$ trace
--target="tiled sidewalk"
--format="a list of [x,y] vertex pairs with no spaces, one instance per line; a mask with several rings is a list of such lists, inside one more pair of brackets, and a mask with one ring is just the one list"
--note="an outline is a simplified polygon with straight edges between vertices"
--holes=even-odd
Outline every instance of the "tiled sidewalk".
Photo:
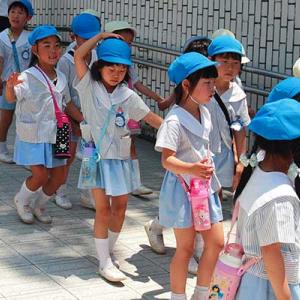
[[[153,151],[153,144],[147,141],[137,139],[137,145],[141,163],[142,175],[144,184],[155,190],[155,195],[150,199],[130,198],[124,227],[116,246],[116,254],[121,263],[121,270],[125,272],[128,278],[123,284],[110,284],[97,275],[97,261],[92,234],[94,211],[82,208],[79,204],[79,194],[76,188],[79,168],[79,160],[75,161],[70,173],[68,188],[74,207],[68,211],[60,209],[52,202],[48,205],[49,211],[54,218],[52,225],[46,225],[36,222],[32,225],[25,225],[19,221],[13,203],[13,197],[20,187],[22,182],[30,172],[19,166],[0,163],[0,299],[18,300],[23,299],[40,299],[44,300],[55,299],[101,299],[105,300],[168,299],[169,295],[169,276],[168,271],[170,259],[174,252],[174,238],[171,230],[166,230],[164,234],[167,247],[167,255],[158,255],[152,252],[149,247],[143,224],[158,213],[158,195],[164,172],[160,165],[160,154]],[[195,277],[189,276],[187,292],[190,295],[195,284]],[[227,218],[229,209],[224,208]],[[8,142],[13,143],[13,139],[11,135]],[[225,206],[230,206],[229,202],[225,202]]]

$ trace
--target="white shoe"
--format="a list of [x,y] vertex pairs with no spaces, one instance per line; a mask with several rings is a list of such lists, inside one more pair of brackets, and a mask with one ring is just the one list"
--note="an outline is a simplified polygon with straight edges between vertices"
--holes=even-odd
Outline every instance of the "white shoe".
[[0,153],[0,161],[5,163],[12,164],[14,163],[12,155],[10,155],[10,154],[6,152],[7,153]]
[[153,193],[153,190],[144,186],[145,185],[141,185],[139,188],[131,192],[132,195],[137,196],[145,195]]
[[80,205],[86,208],[92,209],[95,210],[95,202],[93,198],[91,197],[89,192],[85,192],[87,193],[81,193],[80,201]]
[[119,282],[124,280],[127,279],[126,275],[119,270],[113,265],[110,264],[110,265],[104,268],[99,267],[99,274],[107,280],[113,282]]
[[118,268],[119,269],[120,268],[120,264],[118,260],[114,254],[112,253],[110,253],[111,260],[114,266]]
[[54,200],[55,204],[60,207],[64,209],[68,209],[67,210],[72,208],[72,204],[69,199],[68,199],[66,195],[60,195],[56,194]]
[[163,238],[163,234],[157,234],[151,227],[153,220],[151,220],[145,224],[144,227],[148,237],[149,243],[153,251],[159,254],[165,254],[166,252]]
[[194,257],[195,256],[192,256],[189,261],[188,268],[188,272],[193,275],[197,275],[198,268],[198,264]]
[[52,223],[52,219],[50,215],[47,214],[45,208],[42,208],[36,207],[33,211],[34,216],[41,222],[47,224],[48,224]]
[[34,222],[34,217],[30,205],[24,205],[24,203],[23,202],[19,200],[15,197],[14,200],[15,205],[17,210],[17,212],[20,218],[24,223],[31,224]]

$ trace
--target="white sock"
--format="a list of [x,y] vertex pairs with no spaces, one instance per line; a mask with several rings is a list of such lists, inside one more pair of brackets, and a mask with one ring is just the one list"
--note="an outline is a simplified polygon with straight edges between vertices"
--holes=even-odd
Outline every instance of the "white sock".
[[195,288],[194,293],[192,297],[192,300],[207,300],[209,296],[209,289],[208,287],[200,286],[197,285]]
[[0,142],[0,153],[8,153],[8,151],[6,141],[2,142]]
[[132,161],[134,173],[135,179],[138,187],[139,185],[139,188],[142,184],[141,183],[141,178],[139,164],[139,160],[137,159],[132,159]]
[[187,299],[186,294],[176,294],[172,292],[171,293],[171,300],[185,300]]
[[33,191],[29,190],[27,186],[26,185],[26,180],[25,180],[22,185],[20,191],[17,193],[16,198],[17,199],[21,201],[25,205],[29,205],[30,203],[30,201],[37,192],[38,191]]
[[64,184],[62,185],[57,189],[56,194],[62,197],[66,195],[67,195],[67,186],[68,185]]
[[162,234],[163,230],[163,225],[162,227],[159,223],[159,221],[158,217],[157,217],[153,219],[150,226],[151,227],[151,231],[152,231],[158,235]]
[[35,207],[38,208],[45,208],[46,204],[52,197],[52,195],[50,196],[44,193],[43,189],[41,189],[40,192],[39,198],[37,199]]
[[108,230],[109,247],[109,253],[112,253],[116,242],[119,236],[120,232],[115,232]]
[[96,250],[100,266],[101,269],[110,265],[113,265],[111,259],[109,252],[109,240],[108,238],[104,239],[94,238]]

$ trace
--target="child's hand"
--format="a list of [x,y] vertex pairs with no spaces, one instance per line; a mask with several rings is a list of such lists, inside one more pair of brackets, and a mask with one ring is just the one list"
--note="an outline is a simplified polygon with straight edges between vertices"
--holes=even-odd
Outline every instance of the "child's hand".
[[6,82],[6,86],[8,89],[12,89],[13,88],[17,85],[23,82],[23,80],[19,80],[18,78],[20,74],[21,73],[13,72],[9,77],[7,81]]
[[208,164],[209,159],[207,158],[206,158],[202,160],[198,162],[197,162],[192,165],[190,174],[203,179],[209,180],[211,177],[213,173],[214,169],[212,165]]

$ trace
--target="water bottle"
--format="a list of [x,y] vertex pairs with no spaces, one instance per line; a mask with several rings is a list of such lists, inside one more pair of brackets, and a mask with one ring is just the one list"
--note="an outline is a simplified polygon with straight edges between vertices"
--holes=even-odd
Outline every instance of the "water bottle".
[[234,300],[236,295],[237,290],[240,282],[241,277],[239,274],[239,270],[242,265],[242,259],[244,254],[243,249],[241,245],[236,243],[231,243],[225,246],[224,252],[220,255],[218,260],[216,266],[212,279],[210,287],[210,299]]
[[204,180],[200,178],[192,178],[190,181],[190,199],[192,207],[193,221],[195,230],[198,231],[209,230],[211,227],[209,207],[209,180]]
[[80,176],[81,188],[92,188],[96,186],[97,165],[96,150],[95,146],[93,142],[87,142],[89,143],[85,143],[85,146],[83,152],[83,156],[82,160]]

